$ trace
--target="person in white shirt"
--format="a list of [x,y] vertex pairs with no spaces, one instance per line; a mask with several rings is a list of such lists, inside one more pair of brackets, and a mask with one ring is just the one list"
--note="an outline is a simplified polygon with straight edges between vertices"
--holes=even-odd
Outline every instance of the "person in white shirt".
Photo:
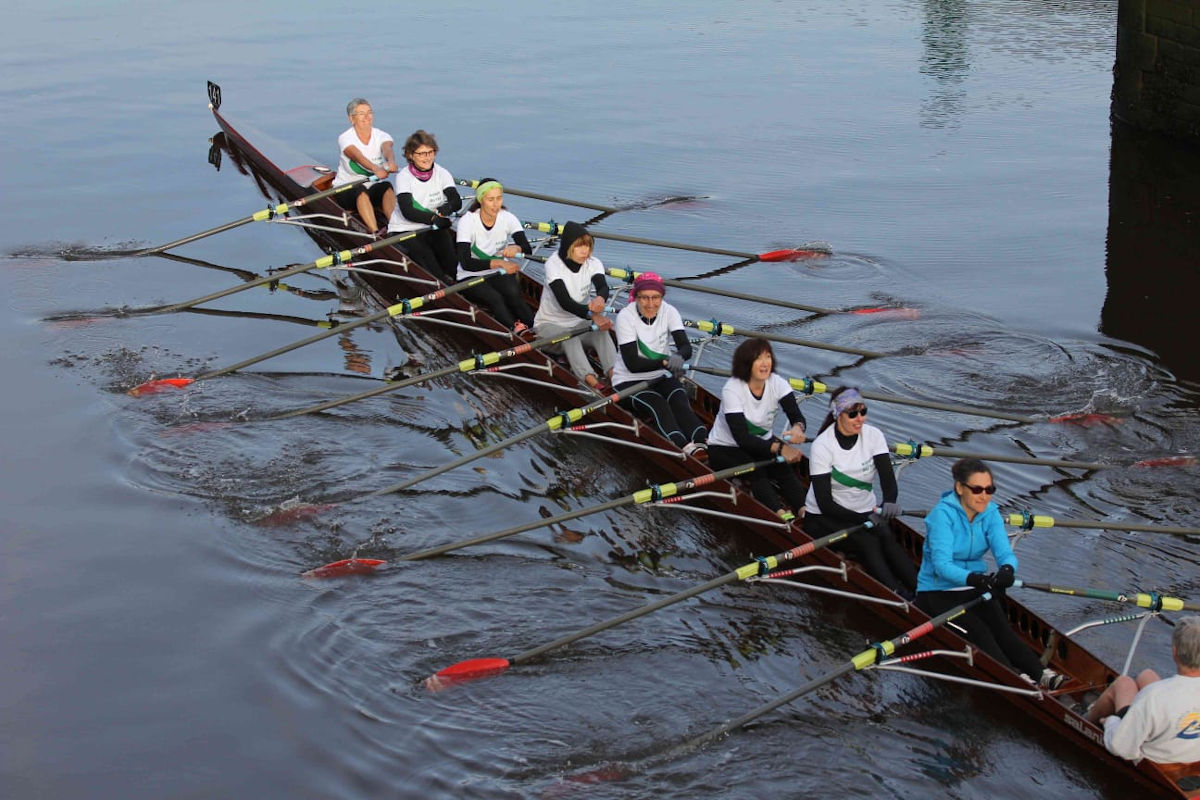
[[[691,407],[687,394],[679,380],[683,373],[686,360],[692,356],[692,347],[677,309],[664,301],[665,284],[655,272],[643,272],[635,278],[630,295],[631,302],[618,313],[615,327],[619,356],[613,370],[613,388],[620,391],[641,381],[652,381],[649,387],[627,398],[626,403],[635,412],[651,420],[660,432],[688,455],[700,455],[705,451],[708,432]],[[676,352],[671,353],[672,343]]]
[[450,230],[453,214],[462,208],[462,201],[450,172],[434,162],[439,149],[435,136],[423,130],[417,130],[406,139],[403,151],[407,164],[394,178],[396,202],[388,224],[388,234],[422,230],[414,238],[399,243],[400,249],[427,271],[447,284],[454,282],[458,266],[454,233]]
[[514,336],[527,335],[534,325],[533,311],[522,296],[518,276],[520,265],[514,260],[519,254],[531,255],[532,249],[519,219],[504,208],[503,186],[493,179],[483,178],[476,189],[476,199],[468,213],[460,219],[457,230],[458,281],[493,273],[488,280],[463,292],[471,301],[481,305]]
[[[569,339],[560,345],[573,374],[593,389],[600,389],[605,381],[609,379],[617,357],[611,333],[614,324],[604,313],[610,292],[602,262],[593,255],[594,238],[580,223],[569,221],[563,226],[558,251],[547,260],[545,268],[545,285],[534,322],[534,327],[539,337],[557,337],[579,327],[584,320],[593,323],[597,329]],[[602,375],[598,377],[586,355],[585,347],[593,348],[599,361]]]
[[361,184],[352,189],[333,195],[336,202],[347,210],[356,210],[369,231],[376,234],[382,231],[374,211],[377,205],[387,219],[395,208],[396,197],[392,186],[386,177],[397,171],[392,137],[384,131],[375,128],[373,111],[368,101],[362,98],[354,98],[347,104],[347,113],[351,126],[338,137],[339,160],[333,186],[339,186],[364,176],[372,176],[378,180],[367,189]]
[[1089,720],[1103,726],[1105,747],[1113,754],[1135,762],[1145,758],[1161,763],[1189,763],[1200,761],[1200,616],[1188,616],[1176,621],[1172,637],[1172,653],[1178,674],[1163,680],[1152,670],[1144,670],[1135,680],[1123,675],[1117,677],[1086,713]]

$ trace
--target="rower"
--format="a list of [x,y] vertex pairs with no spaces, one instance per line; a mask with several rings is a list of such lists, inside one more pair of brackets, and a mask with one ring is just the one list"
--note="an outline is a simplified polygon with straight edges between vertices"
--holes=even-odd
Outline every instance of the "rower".
[[462,201],[451,173],[435,161],[439,149],[434,135],[423,130],[417,130],[409,136],[404,145],[403,153],[408,165],[395,176],[396,203],[387,225],[389,234],[421,230],[428,225],[433,230],[425,230],[397,246],[424,269],[447,284],[454,283],[458,263],[455,248],[454,234],[450,230],[452,215],[462,208]]
[[[604,313],[610,292],[602,262],[594,256],[594,238],[580,223],[569,221],[563,226],[558,251],[547,260],[545,266],[545,284],[535,319],[534,327],[539,337],[555,337],[568,333],[584,320],[592,322],[597,329],[565,341],[560,345],[573,374],[591,388],[599,390],[609,380],[617,357],[611,334],[613,323]],[[596,375],[586,355],[585,347],[593,348],[600,363],[601,375]]]
[[[803,458],[799,445],[804,442],[806,423],[790,384],[776,373],[773,351],[768,340],[752,337],[739,344],[732,357],[731,376],[722,388],[721,403],[708,442],[710,465],[716,470],[774,456],[783,456],[784,462],[756,470],[749,476],[752,495],[786,521],[791,521],[805,503],[805,489],[796,475],[794,465]],[[786,413],[790,426],[781,439],[773,434],[775,416],[781,408]]]
[[373,127],[374,116],[372,108],[368,101],[360,97],[352,99],[347,106],[347,113],[351,126],[338,137],[339,162],[333,186],[339,186],[365,176],[373,176],[378,181],[365,190],[362,185],[333,196],[340,206],[347,210],[356,210],[370,233],[383,233],[374,211],[377,205],[387,219],[395,208],[396,198],[391,184],[387,179],[389,174],[398,171],[394,157],[393,140],[388,133]]
[[[651,420],[660,432],[688,455],[697,455],[706,449],[708,431],[692,409],[687,394],[680,381],[686,360],[692,357],[692,348],[678,311],[664,300],[665,286],[661,277],[652,272],[643,272],[635,278],[630,295],[631,302],[617,314],[615,326],[619,356],[613,370],[613,388],[619,391],[640,381],[653,381],[649,387],[633,395],[627,403],[634,412]],[[676,352],[671,353],[672,342]]]
[[1104,727],[1104,743],[1109,752],[1135,762],[1145,758],[1161,763],[1188,763],[1200,761],[1200,616],[1187,616],[1176,622],[1172,637],[1172,654],[1178,674],[1163,680],[1152,670],[1144,670],[1135,680],[1125,675],[1118,676],[1087,711],[1087,719]]
[[531,331],[534,323],[533,311],[522,297],[517,275],[521,266],[513,259],[520,255],[532,255],[532,249],[519,219],[504,208],[504,187],[495,179],[483,178],[476,189],[476,197],[467,214],[460,219],[457,231],[458,280],[468,280],[497,269],[503,273],[465,291],[465,295],[474,302],[485,307],[515,337]]
[[[858,561],[870,575],[907,600],[915,599],[917,576],[911,560],[900,546],[889,523],[899,512],[898,488],[885,437],[879,429],[866,423],[867,407],[860,391],[852,387],[840,387],[830,394],[830,410],[810,449],[810,484],[805,503],[804,527],[809,536],[820,537],[840,529],[870,521],[874,525],[862,529],[834,548],[840,552]],[[875,478],[880,482],[883,502],[876,512]]]
[[[1005,590],[1013,585],[1018,562],[1011,549],[1002,517],[991,499],[997,488],[989,468],[977,458],[962,458],[952,465],[953,488],[943,494],[939,502],[926,516],[926,535],[918,581],[917,605],[927,614],[936,616],[979,594],[990,593],[991,597],[956,620],[968,640],[996,660],[1019,673],[1026,681],[1051,689],[1057,689],[1067,677],[1049,668],[1044,668],[1038,656],[1018,638],[1007,619],[1000,598]],[[984,556],[990,551],[998,566],[997,572],[988,574]]]

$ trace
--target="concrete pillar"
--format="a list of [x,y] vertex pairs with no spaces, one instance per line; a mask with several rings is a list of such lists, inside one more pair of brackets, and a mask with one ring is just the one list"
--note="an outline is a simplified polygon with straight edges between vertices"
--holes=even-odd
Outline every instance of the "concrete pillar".
[[1200,143],[1200,3],[1195,0],[1119,0],[1117,41],[1112,110],[1114,116],[1142,129],[1160,131]]

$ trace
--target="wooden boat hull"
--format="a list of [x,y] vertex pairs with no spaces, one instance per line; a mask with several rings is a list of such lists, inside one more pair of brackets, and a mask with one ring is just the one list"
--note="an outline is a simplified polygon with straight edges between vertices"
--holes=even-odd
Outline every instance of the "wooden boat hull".
[[[1033,697],[1000,692],[1010,703],[1084,749],[1099,762],[1154,791],[1179,797],[1200,798],[1200,762],[1189,765],[1159,765],[1145,760],[1136,766],[1107,752],[1103,744],[1103,731],[1075,711],[1084,692],[1101,690],[1119,674],[1085,648],[1061,635],[1050,623],[1009,596],[1004,600],[1008,617],[1028,645],[1039,651],[1054,641],[1051,665],[1072,679],[1056,697]],[[229,151],[239,167],[253,175],[265,192],[268,185],[284,200],[293,200],[320,190],[330,174],[328,168],[301,160],[290,164],[262,151],[216,108],[212,109]],[[1011,670],[976,649],[971,663],[958,659],[943,660],[947,668],[964,676],[1022,689],[1029,688]],[[754,525],[739,526],[757,551],[779,552],[812,541],[795,523],[788,532]],[[846,579],[828,578],[823,580],[836,588],[894,601],[900,599],[851,562]],[[709,473],[701,462],[662,453],[649,453],[648,459],[675,481]],[[735,489],[732,500],[713,499],[712,504],[724,511],[774,521],[774,514],[744,491]],[[890,629],[909,629],[929,618],[914,607],[871,606]],[[513,344],[506,330],[486,313],[477,312],[477,321],[495,332],[479,332],[476,337],[488,348],[502,349]],[[381,307],[405,294],[397,291],[398,281],[366,277],[366,287]],[[363,244],[365,238],[328,231],[307,231],[321,244],[339,250]],[[580,388],[573,375],[542,353],[528,353],[527,360],[547,367],[560,386]],[[719,407],[719,398],[696,385],[693,403],[699,416],[710,424]],[[967,643],[950,629],[941,628],[928,635],[929,647],[962,651]],[[897,520],[898,538],[917,563],[921,558],[923,535]],[[819,550],[806,558],[805,562],[840,568],[844,560],[830,550]],[[535,308],[542,290],[539,283],[522,273],[522,291]],[[665,451],[674,447],[654,430],[643,426],[641,439]],[[627,425],[632,419],[621,407],[611,406],[598,414]],[[339,216],[343,211],[327,198],[308,208]],[[470,303],[459,294],[440,301],[458,309],[471,309]],[[559,396],[570,406],[578,405],[580,395],[564,391]],[[381,253],[398,261],[405,258],[396,248],[387,248]],[[414,263],[411,273],[427,279],[431,276]],[[727,491],[729,486],[716,483],[714,490]]]

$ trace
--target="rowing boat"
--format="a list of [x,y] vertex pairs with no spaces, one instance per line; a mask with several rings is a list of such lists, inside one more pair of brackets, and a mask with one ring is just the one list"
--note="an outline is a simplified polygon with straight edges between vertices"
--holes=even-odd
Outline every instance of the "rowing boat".
[[[1051,692],[1030,687],[1006,667],[973,648],[949,628],[938,628],[927,637],[940,652],[935,661],[958,676],[994,689],[1014,707],[1081,747],[1105,768],[1121,773],[1147,790],[1179,797],[1200,797],[1200,762],[1188,765],[1160,765],[1144,760],[1136,765],[1108,753],[1103,744],[1103,731],[1081,716],[1087,701],[1119,674],[1069,636],[1010,596],[1005,599],[1008,616],[1026,643],[1043,654],[1043,660],[1070,679],[1061,689]],[[330,168],[271,151],[263,141],[250,142],[247,131],[220,111],[220,90],[210,83],[210,106],[221,131],[217,141],[242,168],[251,172],[271,200],[291,201],[327,189],[333,180]],[[827,549],[819,549],[804,560],[820,570],[805,574],[836,590],[853,592],[890,625],[910,627],[928,619],[923,613],[890,592],[853,563],[848,563]],[[745,541],[758,551],[788,549],[810,542],[798,522],[788,525],[738,487],[718,482],[706,497],[706,505],[741,521]],[[642,446],[650,463],[675,479],[697,478],[710,474],[703,463],[684,456],[656,431],[639,424],[617,404],[609,404],[596,414],[615,427],[605,435],[613,441]],[[368,241],[361,226],[328,198],[311,201],[308,213],[326,218],[324,224],[300,225],[321,245],[337,249],[360,246]],[[471,320],[470,324],[452,323],[446,335],[450,338],[469,338],[489,346],[513,341],[505,328],[459,295],[446,297],[441,305],[447,314]],[[520,363],[549,377],[539,387],[573,405],[588,392],[561,364],[537,351],[525,353]],[[356,273],[371,300],[383,307],[405,295],[396,279]],[[411,279],[433,285],[432,277],[394,248],[383,248],[375,257],[389,261]],[[719,399],[697,384],[689,384],[697,414],[710,424],[719,407]],[[901,543],[916,561],[920,558],[924,536],[898,520],[896,526]],[[543,288],[523,271],[521,290],[535,307]],[[920,670],[920,674],[938,677],[943,673]],[[951,651],[961,652],[961,658],[946,654]]]

